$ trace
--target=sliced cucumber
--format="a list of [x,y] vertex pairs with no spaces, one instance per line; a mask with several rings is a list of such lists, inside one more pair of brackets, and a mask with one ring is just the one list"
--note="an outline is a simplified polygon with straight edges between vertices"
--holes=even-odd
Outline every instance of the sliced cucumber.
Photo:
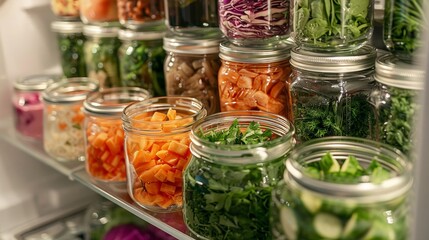
[[313,221],[313,225],[316,231],[321,237],[329,239],[336,239],[340,238],[343,231],[343,227],[341,222],[340,219],[333,215],[326,213],[319,213],[314,217]]
[[306,191],[303,191],[301,194],[301,200],[306,209],[311,213],[315,213],[319,210],[322,205],[322,200],[314,195]]
[[394,227],[392,227],[386,223],[378,222],[380,221],[374,221],[370,229],[367,233],[363,238],[363,240],[375,240],[380,239],[385,240],[383,239],[390,240],[395,240],[396,238],[395,232],[393,228]]
[[291,209],[286,207],[282,207],[280,213],[280,218],[281,224],[283,228],[283,231],[288,239],[291,240],[297,240],[298,226],[297,220],[294,213]]
[[354,212],[346,224],[342,235],[344,239],[359,239],[368,231],[371,226],[371,219],[369,219],[369,215],[364,213],[356,212]]
[[352,156],[348,156],[342,165],[340,170],[341,172],[345,172],[349,173],[354,174],[358,171],[362,171],[363,169],[360,165],[356,157]]

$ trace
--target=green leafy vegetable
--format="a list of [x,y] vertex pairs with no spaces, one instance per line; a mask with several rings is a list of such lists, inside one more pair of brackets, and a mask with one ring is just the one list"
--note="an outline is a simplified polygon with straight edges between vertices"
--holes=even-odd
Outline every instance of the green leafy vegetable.
[[77,77],[86,77],[86,68],[83,48],[85,40],[84,34],[58,34],[57,38],[58,42],[58,46],[60,51],[61,63],[63,73],[66,78]]

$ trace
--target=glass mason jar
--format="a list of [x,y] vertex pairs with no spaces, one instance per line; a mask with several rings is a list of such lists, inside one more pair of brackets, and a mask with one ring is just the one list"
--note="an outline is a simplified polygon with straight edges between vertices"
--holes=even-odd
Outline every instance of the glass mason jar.
[[312,1],[308,1],[294,0],[294,6],[292,10],[293,24],[293,31],[291,35],[297,45],[308,50],[319,51],[338,51],[355,50],[366,44],[372,35],[373,29],[373,22],[374,0],[368,0],[364,1],[356,0],[332,1],[324,1],[320,0]]
[[145,89],[155,96],[165,96],[165,85],[163,65],[166,55],[163,46],[163,40],[164,32],[138,32],[130,30],[119,30],[119,38],[122,43],[118,51],[120,70],[121,85],[131,87],[140,87]]
[[120,23],[125,27],[129,29],[150,30],[162,29],[165,25],[164,0],[157,1],[145,0],[118,0],[118,15]]
[[70,20],[78,20],[80,16],[80,0],[50,0],[51,4],[51,9],[55,16],[59,18],[59,19]]
[[56,21],[51,23],[51,29],[56,33],[58,46],[60,53],[60,57],[63,74],[66,78],[77,77],[86,77],[86,67],[84,55],[84,50],[85,37],[83,34],[83,24],[80,22],[76,22]]
[[219,0],[219,22],[220,28],[223,33],[228,39],[230,41],[237,45],[265,45],[271,43],[275,43],[282,39],[288,39],[290,32],[290,1],[286,0],[258,0],[254,1],[240,0],[235,1],[225,0]]
[[158,97],[131,104],[125,108],[122,117],[125,134],[125,147],[127,171],[127,188],[130,196],[140,206],[153,212],[171,212],[180,210],[182,206],[182,178],[183,172],[191,157],[189,149],[190,140],[189,133],[194,122],[206,116],[206,111],[201,102],[194,98],[182,97]]
[[423,9],[423,0],[417,0],[406,1],[402,0],[385,0],[384,25],[383,30],[384,42],[389,50],[391,52],[397,57],[406,62],[412,62],[416,54],[423,44],[422,40],[423,36],[423,26],[426,24],[425,19],[425,13]]
[[[202,119],[193,125],[191,135],[191,148],[192,158],[184,173],[184,205],[183,212],[185,222],[191,232],[202,239],[270,239],[269,217],[268,212],[270,204],[272,189],[282,177],[287,154],[294,144],[293,135],[295,130],[288,120],[279,115],[260,111],[235,111],[215,114]],[[270,140],[253,144],[221,144],[207,140],[201,136],[209,132],[228,131],[234,120],[238,120],[238,128],[243,129],[248,128],[253,122],[260,123],[260,131],[271,130]]]
[[85,25],[83,30],[87,39],[84,45],[84,54],[87,72],[87,77],[98,80],[100,88],[101,89],[113,87],[120,87],[121,85],[119,73],[119,67],[118,50],[121,44],[118,38],[118,32],[119,28],[115,27],[105,27],[89,25]]
[[90,176],[97,180],[109,182],[126,182],[126,172],[124,146],[124,134],[121,117],[123,110],[127,105],[137,101],[141,101],[150,97],[150,93],[144,89],[132,87],[117,87],[95,92],[89,94],[83,104],[85,117],[84,130],[85,128],[85,142],[86,170]]
[[119,25],[118,18],[118,5],[117,0],[80,0],[80,17],[81,21],[85,24],[98,25],[108,26],[109,25]]
[[378,84],[373,90],[371,94],[371,101],[376,108],[377,118],[377,140],[390,145],[400,150],[405,154],[410,155],[415,144],[413,141],[415,135],[413,128],[420,106],[417,101],[417,97],[422,93],[424,86],[424,80],[425,72],[420,70],[418,66],[403,62],[391,54],[384,54],[377,59],[375,67],[375,75],[374,77]]
[[49,75],[33,75],[17,80],[14,84],[14,92],[12,100],[14,111],[15,128],[20,135],[30,139],[42,139],[43,133],[43,106],[41,94],[50,84],[58,80],[59,76]]
[[[412,186],[411,164],[403,154],[387,145],[377,142],[365,139],[346,137],[327,137],[307,142],[294,149],[286,163],[286,169],[283,180],[273,190],[270,214],[270,221],[274,239],[390,239],[407,239],[408,233],[409,200],[410,190]],[[324,157],[328,152],[336,162],[329,168]],[[355,160],[353,165],[351,159]]]
[[166,90],[167,96],[180,96],[193,97],[203,102],[207,111],[208,115],[215,113],[219,111],[219,104],[218,85],[217,81],[220,64],[219,53],[219,44],[223,38],[219,35],[214,36],[208,36],[200,38],[189,38],[169,34],[164,37],[164,48],[167,52],[167,56],[164,63],[164,73],[166,84]]
[[308,52],[298,48],[292,49],[291,56],[292,73],[290,77],[292,82],[290,91],[292,98],[293,120],[296,130],[296,137],[298,142],[303,142],[311,139],[329,136],[348,136],[375,139],[375,111],[369,100],[370,93],[375,84],[373,78],[376,53],[374,47],[366,46],[354,51],[331,54]]
[[224,42],[220,44],[220,56],[222,63],[219,73],[218,81],[221,111],[244,110],[260,110],[285,116],[288,120],[292,120],[291,107],[291,103],[289,87],[289,77],[291,70],[289,62],[291,45],[280,43],[274,46],[260,47],[241,47],[233,45],[231,42]]
[[42,94],[44,109],[44,121],[43,125],[44,139],[44,149],[50,156],[59,161],[83,161],[85,153],[84,142],[84,134],[83,125],[85,116],[81,110],[82,104],[88,93],[98,90],[98,84],[89,78],[70,78],[51,84]]

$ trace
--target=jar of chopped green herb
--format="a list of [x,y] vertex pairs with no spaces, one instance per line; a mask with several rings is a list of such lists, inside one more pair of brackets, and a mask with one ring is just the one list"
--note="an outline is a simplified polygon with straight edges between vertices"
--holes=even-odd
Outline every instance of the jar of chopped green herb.
[[291,54],[292,78],[291,88],[293,116],[297,141],[304,142],[311,139],[329,136],[350,136],[374,139],[375,112],[369,100],[370,93],[375,83],[373,77],[376,52],[373,47],[366,46],[357,50],[339,53],[321,53],[309,52],[299,48],[293,48]]
[[271,191],[283,174],[286,155],[294,144],[294,128],[287,119],[279,115],[258,111],[234,111],[214,114],[194,123],[191,133],[191,148],[192,158],[184,173],[184,199],[183,210],[185,223],[191,232],[204,239],[270,239],[269,217],[268,213],[271,197]]
[[378,122],[377,123],[377,139],[382,142],[386,143],[395,147],[402,151],[406,154],[410,154],[413,147],[414,134],[413,127],[416,115],[419,109],[419,105],[416,98],[423,89],[424,80],[424,71],[419,69],[418,66],[403,62],[391,54],[385,54],[377,58],[376,67],[375,79],[379,85],[371,92],[371,101],[376,108]]

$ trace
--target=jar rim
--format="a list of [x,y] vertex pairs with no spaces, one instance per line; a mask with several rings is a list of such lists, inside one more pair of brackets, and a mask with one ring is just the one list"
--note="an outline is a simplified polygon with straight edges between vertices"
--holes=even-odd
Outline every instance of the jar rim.
[[201,36],[195,36],[191,38],[184,36],[179,35],[175,35],[171,33],[166,34],[163,39],[163,47],[166,51],[179,53],[190,54],[211,54],[219,52],[219,45],[223,38],[224,37],[217,31],[210,34],[206,34]]
[[90,78],[82,77],[76,77],[74,78],[66,78],[58,82],[52,84],[42,92],[42,99],[47,102],[52,103],[60,103],[66,104],[80,101],[84,101],[87,95],[91,92],[98,90],[99,86],[97,82]]
[[219,49],[220,51],[219,57],[224,60],[229,61],[235,62],[254,63],[268,63],[281,61],[290,58],[291,54],[291,49],[293,45],[286,41],[280,41],[274,45],[261,45],[250,47],[240,46],[236,45],[228,41],[224,41],[220,43]]
[[165,35],[165,32],[163,31],[145,31],[143,32],[135,31],[128,29],[120,29],[118,32],[118,38],[121,40],[162,40]]
[[109,26],[89,25],[84,25],[83,29],[83,33],[85,36],[96,37],[116,37],[118,36],[118,32],[120,28],[116,26]]
[[19,79],[14,82],[14,88],[18,90],[27,91],[42,91],[46,89],[49,85],[61,79],[61,75],[49,74],[38,74],[36,75],[30,75]]
[[82,22],[78,21],[55,21],[51,23],[51,30],[58,33],[82,33],[84,25]]

